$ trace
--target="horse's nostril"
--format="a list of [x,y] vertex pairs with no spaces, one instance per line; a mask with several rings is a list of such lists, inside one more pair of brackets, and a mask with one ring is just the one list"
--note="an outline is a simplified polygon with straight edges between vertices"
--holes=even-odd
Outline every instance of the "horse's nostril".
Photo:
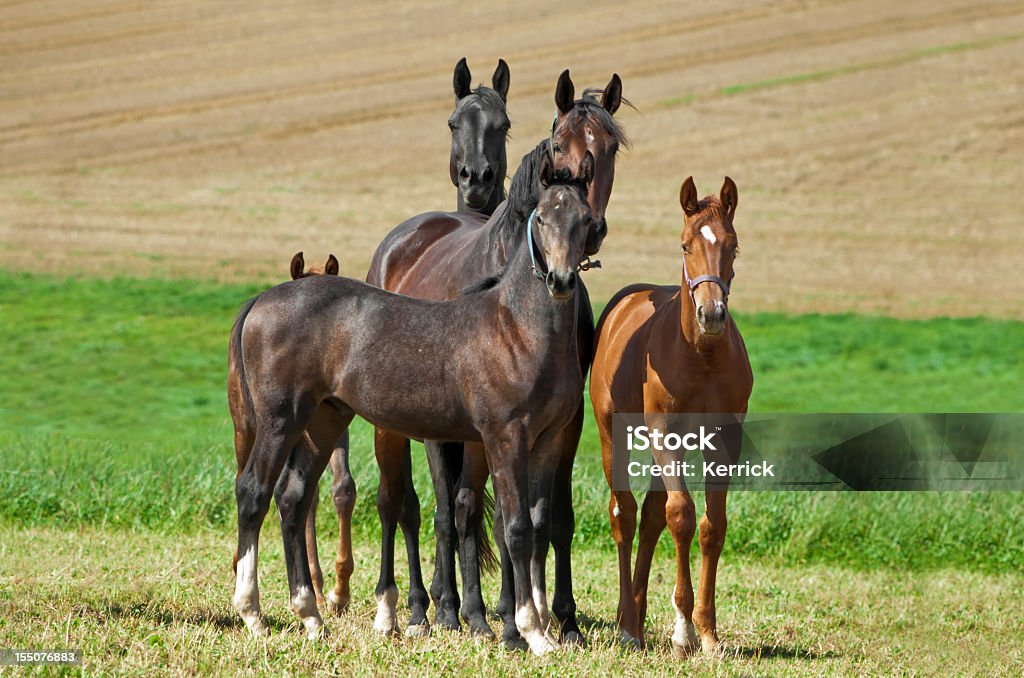
[[487,184],[493,180],[494,174],[490,167],[484,169],[482,176],[482,181]]
[[467,167],[462,167],[459,174],[460,179],[464,180],[468,180],[470,177],[470,173]]

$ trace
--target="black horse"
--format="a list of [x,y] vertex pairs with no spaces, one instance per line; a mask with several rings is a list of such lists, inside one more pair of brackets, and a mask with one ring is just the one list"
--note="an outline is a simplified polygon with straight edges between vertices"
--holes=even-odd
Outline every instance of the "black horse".
[[[418,439],[475,441],[483,445],[494,480],[515,587],[515,623],[520,634],[538,655],[558,647],[546,624],[543,559],[538,564],[535,535],[547,535],[555,478],[562,454],[556,442],[578,411],[584,380],[578,353],[577,320],[580,303],[578,277],[595,226],[586,193],[594,171],[594,157],[587,151],[575,180],[544,153],[539,168],[540,195],[535,208],[525,218],[519,210],[507,209],[492,244],[509,253],[503,274],[483,281],[450,302],[434,302],[393,294],[350,279],[327,276],[307,277],[275,287],[244,305],[232,329],[230,357],[240,378],[248,424],[255,424],[247,461],[236,481],[238,512],[238,563],[233,604],[254,634],[263,632],[256,573],[259,531],[273,495],[279,508],[290,592],[290,605],[312,637],[322,629],[307,559],[304,523],[329,455],[296,443],[310,430],[318,411],[328,408],[333,425],[345,428],[356,413],[380,428]],[[382,593],[394,603],[398,590],[393,585]]]

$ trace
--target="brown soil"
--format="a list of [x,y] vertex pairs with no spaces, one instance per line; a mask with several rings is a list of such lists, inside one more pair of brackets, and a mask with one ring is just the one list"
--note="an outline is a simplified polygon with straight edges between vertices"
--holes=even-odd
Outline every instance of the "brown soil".
[[635,108],[618,113],[635,143],[619,160],[601,271],[586,274],[596,302],[631,280],[678,281],[679,184],[691,173],[702,192],[717,192],[726,173],[740,186],[738,229],[742,245],[732,305],[743,310],[858,311],[910,316],[983,315],[1024,318],[1024,223],[1024,6],[1017,2],[959,0],[739,2],[693,3],[484,2],[453,8],[441,2],[333,3],[159,3],[113,0],[92,2],[9,2],[0,11],[0,267],[104,275],[131,274],[273,281],[286,279],[291,255],[300,248],[312,262],[334,251],[348,275],[362,276],[377,243],[392,226],[417,211],[455,208],[447,168],[452,66],[466,54],[477,81],[487,81],[499,55],[511,64],[512,169],[551,124],[554,84],[560,70],[570,66],[578,86],[601,86],[617,71]]

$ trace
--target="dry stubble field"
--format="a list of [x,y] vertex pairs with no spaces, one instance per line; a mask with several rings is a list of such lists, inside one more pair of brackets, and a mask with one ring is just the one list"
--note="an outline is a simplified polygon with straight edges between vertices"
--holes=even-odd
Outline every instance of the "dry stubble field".
[[598,301],[629,280],[677,280],[678,186],[691,173],[704,193],[716,191],[727,173],[740,185],[739,231],[743,249],[733,304],[742,310],[854,310],[915,317],[940,314],[1024,317],[1024,281],[1015,266],[1024,238],[1020,225],[1024,132],[1024,10],[1018,2],[935,1],[645,3],[563,2],[475,3],[454,8],[438,2],[333,3],[57,2],[4,2],[0,15],[0,266],[67,273],[132,274],[274,281],[283,277],[290,254],[302,248],[314,261],[330,250],[339,254],[345,274],[363,276],[374,246],[393,225],[415,212],[454,208],[454,191],[446,177],[452,65],[465,54],[478,82],[487,81],[499,55],[511,64],[511,169],[550,126],[556,75],[569,66],[579,87],[603,85],[617,71],[635,108],[618,114],[635,143],[620,159],[609,217],[611,232],[601,256],[606,268],[587,277]]

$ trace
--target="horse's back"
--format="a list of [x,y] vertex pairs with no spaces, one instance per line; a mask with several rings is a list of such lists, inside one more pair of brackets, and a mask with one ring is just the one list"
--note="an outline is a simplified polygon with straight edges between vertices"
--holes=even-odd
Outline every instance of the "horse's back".
[[639,283],[625,287],[613,296],[606,306],[597,324],[594,357],[591,374],[591,395],[596,409],[623,412],[639,412],[643,410],[643,385],[645,378],[647,348],[653,319],[659,310],[665,308],[679,292],[679,287]]
[[383,289],[421,298],[442,299],[449,297],[441,289],[446,276],[438,273],[447,269],[456,272],[463,267],[456,264],[449,265],[462,249],[469,245],[487,223],[485,217],[476,213],[454,212],[428,212],[411,218],[395,227],[382,241],[374,253],[366,280],[370,284]]

